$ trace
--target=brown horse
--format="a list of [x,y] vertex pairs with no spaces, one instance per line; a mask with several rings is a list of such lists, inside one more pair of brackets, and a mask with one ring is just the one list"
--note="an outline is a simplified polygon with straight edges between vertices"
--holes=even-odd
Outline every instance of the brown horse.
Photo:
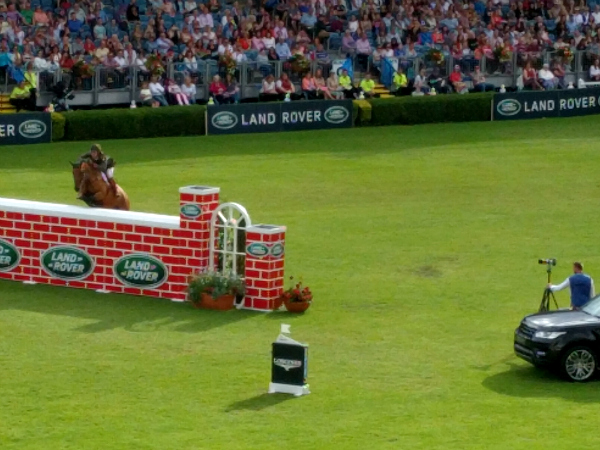
[[85,188],[81,198],[89,207],[95,207],[124,210],[130,210],[130,204],[128,196],[122,188],[117,185],[117,191],[116,195],[108,184],[103,178],[101,172],[95,168],[87,161],[79,163],[72,163],[75,186],[75,190],[79,191],[82,181]]

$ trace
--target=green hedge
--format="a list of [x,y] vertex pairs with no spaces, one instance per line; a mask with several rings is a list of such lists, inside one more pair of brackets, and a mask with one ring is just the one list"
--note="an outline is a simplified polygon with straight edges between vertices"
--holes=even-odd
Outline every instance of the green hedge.
[[[400,97],[391,99],[376,99],[370,100],[372,106],[371,125],[411,125],[428,123],[478,121],[491,121],[491,102],[494,94],[488,93],[480,94],[468,94],[462,95],[454,94],[431,96]],[[366,126],[367,123],[360,123]]]
[[65,129],[65,125],[66,121],[64,116],[59,113],[51,113],[52,131],[52,141],[58,141],[64,139]]
[[198,105],[174,106],[166,108],[107,109],[107,110],[74,111],[63,114],[66,121],[64,139],[69,140],[125,139],[130,138],[143,138],[200,135],[205,134],[205,115],[206,107]]

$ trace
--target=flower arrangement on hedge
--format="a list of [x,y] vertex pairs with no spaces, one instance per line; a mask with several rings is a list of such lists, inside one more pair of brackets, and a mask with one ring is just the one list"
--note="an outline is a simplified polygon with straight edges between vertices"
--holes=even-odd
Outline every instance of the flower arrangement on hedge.
[[291,312],[304,312],[312,303],[313,296],[309,287],[304,285],[301,279],[298,282],[294,283],[294,277],[290,277],[290,281],[292,281],[292,286],[286,290],[281,294],[280,299],[285,305],[287,310]]
[[427,52],[426,57],[426,59],[431,62],[433,62],[438,65],[441,65],[444,61],[445,60],[444,53],[440,50],[438,49],[432,48]]
[[494,54],[497,60],[502,63],[509,62],[512,58],[512,53],[507,47],[503,46],[499,46],[494,50]]
[[228,52],[227,52],[220,57],[219,62],[219,67],[220,65],[224,69],[227,74],[234,75],[237,67],[237,63],[230,53]]
[[229,275],[213,272],[203,272],[189,277],[187,292],[189,301],[195,306],[200,308],[217,309],[233,309],[235,296],[243,296],[245,293],[245,284],[241,277],[234,275]]
[[557,55],[562,59],[564,63],[569,63],[573,60],[574,56],[573,52],[572,51],[569,47],[566,47],[562,48],[557,51]]
[[72,71],[75,77],[88,78],[92,78],[95,74],[95,69],[92,65],[88,63],[83,60],[78,60],[73,66]]
[[159,57],[154,54],[152,54],[147,57],[145,64],[146,68],[150,71],[153,76],[160,76],[166,71]]
[[304,55],[300,54],[294,54],[289,61],[292,71],[302,74],[310,70],[310,62]]

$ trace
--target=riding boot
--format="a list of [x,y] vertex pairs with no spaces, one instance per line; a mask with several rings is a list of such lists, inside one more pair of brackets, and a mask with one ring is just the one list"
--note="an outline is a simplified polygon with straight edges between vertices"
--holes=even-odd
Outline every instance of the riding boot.
[[111,178],[110,180],[109,178],[109,183],[114,195],[117,196],[117,186],[115,180]]

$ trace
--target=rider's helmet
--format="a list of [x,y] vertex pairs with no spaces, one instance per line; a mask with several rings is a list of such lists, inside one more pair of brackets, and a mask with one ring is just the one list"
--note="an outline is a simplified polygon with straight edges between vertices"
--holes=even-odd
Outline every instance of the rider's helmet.
[[90,152],[95,151],[98,153],[98,159],[104,159],[104,155],[101,148],[100,144],[93,144],[90,149]]

